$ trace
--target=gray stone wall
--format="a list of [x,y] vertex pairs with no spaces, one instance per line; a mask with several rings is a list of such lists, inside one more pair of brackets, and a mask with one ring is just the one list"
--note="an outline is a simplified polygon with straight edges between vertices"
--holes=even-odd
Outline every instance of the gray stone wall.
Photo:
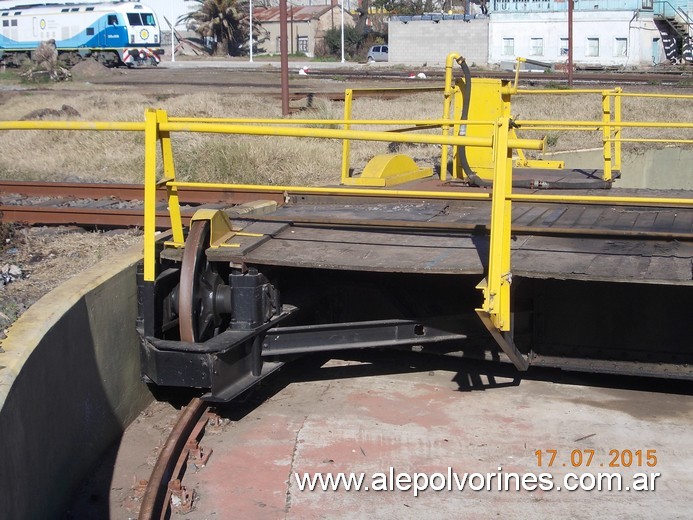
[[394,64],[399,63],[437,65],[444,64],[446,56],[451,52],[456,52],[465,57],[469,64],[484,65],[488,64],[488,53],[489,19],[472,19],[469,23],[462,20],[441,20],[436,23],[432,21],[411,21],[404,23],[398,20],[390,21],[388,25],[389,35],[389,63]]

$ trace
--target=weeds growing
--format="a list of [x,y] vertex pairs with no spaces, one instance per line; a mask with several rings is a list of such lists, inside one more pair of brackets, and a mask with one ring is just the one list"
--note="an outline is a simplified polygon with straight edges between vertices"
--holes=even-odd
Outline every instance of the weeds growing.
[[[342,141],[305,138],[285,138],[176,133],[172,138],[177,176],[186,180],[279,184],[335,184],[338,180],[341,163]],[[44,180],[76,180],[98,182],[143,182],[143,136],[139,133],[109,132],[12,131],[0,133],[0,177],[8,179]],[[145,108],[163,108],[172,116],[219,118],[281,118],[280,104],[267,98],[227,93],[198,93],[188,94],[161,92],[154,96],[132,92],[85,91],[71,95],[69,102],[85,121],[142,121]],[[557,95],[520,95],[513,97],[512,113],[517,120],[529,119],[601,121],[601,96]],[[353,119],[434,119],[442,116],[442,95],[425,93],[403,96],[397,99],[356,98],[353,105]],[[689,99],[667,100],[623,98],[623,117],[624,121],[661,121],[673,116],[679,121],[693,121],[693,106]],[[59,108],[65,101],[64,93],[47,91],[15,97],[2,105],[2,119],[16,121],[37,108]],[[551,131],[546,143],[555,151],[602,146],[601,132]],[[321,119],[342,119],[343,103],[318,99],[293,117]],[[388,152],[388,143],[368,142],[352,142],[350,164],[356,171],[361,170],[373,155]],[[441,155],[439,146],[403,146],[403,152],[411,155],[423,166],[435,165]],[[637,137],[690,139],[691,132],[682,129],[666,130],[655,128],[637,132]],[[528,132],[521,129],[520,136],[540,139],[547,131]],[[382,130],[394,128],[352,125],[353,130],[368,128]],[[640,149],[643,145],[625,143],[624,151]],[[339,128],[338,124],[315,123],[314,127]],[[636,131],[626,128],[624,137],[636,136]],[[436,134],[440,130],[426,130]]]

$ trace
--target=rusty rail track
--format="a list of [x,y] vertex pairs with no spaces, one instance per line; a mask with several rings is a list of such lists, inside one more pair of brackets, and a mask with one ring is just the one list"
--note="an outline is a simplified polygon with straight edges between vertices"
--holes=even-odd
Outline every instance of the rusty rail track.
[[[693,70],[689,69],[682,70],[669,70],[628,72],[597,70],[582,70],[574,72],[574,80],[580,83],[589,84],[645,84],[660,83],[669,87],[681,85],[690,87],[690,82]],[[445,74],[442,68],[435,70],[413,66],[409,66],[406,71],[376,70],[360,71],[338,70],[311,70],[309,74],[318,77],[341,76],[354,79],[408,80],[409,71],[423,69],[429,79],[443,79]],[[567,82],[567,71],[554,71],[550,74],[539,72],[522,71],[520,75],[520,82]],[[500,79],[512,81],[516,73],[508,71],[474,70],[475,77]]]
[[[573,76],[575,82],[586,84],[648,84],[657,83],[667,87],[690,87],[691,68],[679,68],[662,65],[658,69],[633,71],[623,71],[598,68],[576,70]],[[356,70],[348,68],[320,68],[320,64],[314,64],[307,75],[317,78],[325,77],[329,78],[337,76],[351,80],[374,80],[386,82],[407,82],[411,71],[424,72],[429,79],[442,79],[444,75],[443,67],[428,67],[412,65],[405,65],[403,70],[394,70],[389,67],[378,67]],[[279,89],[278,84],[271,82],[272,87],[265,83],[247,81],[247,76],[260,74],[274,77],[279,74],[279,68],[262,69],[230,68],[214,69],[220,72],[233,70],[233,86],[273,91]],[[138,86],[169,85],[171,80],[159,78],[159,74],[164,74],[173,70],[166,67],[160,67],[146,71],[147,79],[145,83],[127,77],[105,78],[94,82],[103,85],[133,85]],[[556,70],[549,74],[541,72],[522,71],[520,78],[522,82],[552,82],[567,83],[568,78],[566,70]],[[496,70],[474,69],[474,76],[510,80],[514,79],[514,72]],[[197,78],[179,74],[182,84],[213,87],[220,86],[219,82],[201,80]],[[183,69],[173,69],[177,72]]]
[[194,501],[194,491],[186,489],[181,483],[187,464],[192,463],[203,466],[212,453],[199,447],[199,440],[211,417],[207,412],[208,404],[198,398],[193,398],[190,402],[182,411],[159,455],[147,484],[140,508],[138,519],[143,520],[149,520],[167,518],[172,507],[172,501],[183,513],[191,511]]
[[[144,221],[144,208],[143,204],[144,186],[139,184],[77,183],[59,183],[0,181],[0,222],[11,222],[31,224],[76,225],[115,227],[131,227],[142,226]],[[210,189],[178,190],[185,225],[196,209],[203,207],[218,207],[234,205],[259,199],[273,199],[280,203],[284,200],[282,195],[254,192],[238,192]],[[161,204],[157,212],[157,227],[164,229],[171,226],[166,206],[166,192],[163,188],[157,191],[157,199]]]

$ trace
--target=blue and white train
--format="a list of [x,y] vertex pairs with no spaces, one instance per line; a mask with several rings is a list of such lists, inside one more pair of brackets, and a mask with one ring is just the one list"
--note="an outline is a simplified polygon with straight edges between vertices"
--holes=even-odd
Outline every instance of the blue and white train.
[[163,52],[159,27],[154,11],[138,2],[113,1],[97,3],[51,3],[23,5],[0,9],[0,61],[10,64],[17,64],[31,55],[41,42],[53,40],[60,56],[70,60],[91,56],[108,65],[157,65]]

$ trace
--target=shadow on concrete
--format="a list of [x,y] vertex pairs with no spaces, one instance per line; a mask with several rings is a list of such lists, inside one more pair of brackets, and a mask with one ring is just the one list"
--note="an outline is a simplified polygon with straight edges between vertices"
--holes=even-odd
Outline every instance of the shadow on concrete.
[[[297,382],[324,381],[355,378],[429,372],[440,370],[454,373],[451,380],[457,383],[459,392],[487,391],[520,386],[525,381],[538,381],[569,385],[687,395],[693,395],[693,388],[685,381],[654,379],[641,377],[569,372],[554,368],[532,367],[526,373],[519,373],[512,364],[498,361],[486,361],[455,355],[429,354],[401,351],[356,350],[343,352],[338,355],[307,355],[284,366],[281,370],[243,394],[234,401],[218,407],[217,413],[234,421],[240,420],[266,401],[291,384]],[[324,366],[331,358],[353,362],[354,364],[339,366]]]

